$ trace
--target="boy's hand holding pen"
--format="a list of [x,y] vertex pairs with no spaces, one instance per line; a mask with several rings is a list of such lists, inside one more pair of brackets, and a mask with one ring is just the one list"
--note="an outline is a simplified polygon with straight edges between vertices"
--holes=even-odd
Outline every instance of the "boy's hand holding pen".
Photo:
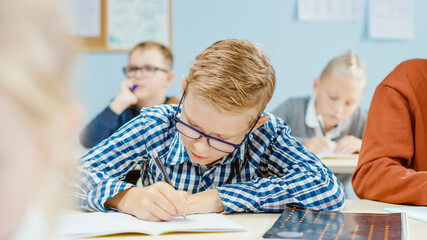
[[309,138],[305,140],[304,144],[309,150],[315,154],[328,153],[332,151],[335,146],[334,142],[328,138],[326,136],[324,125],[324,123],[321,115],[318,115],[317,117],[321,134],[321,135],[316,136]]
[[126,109],[129,107],[138,103],[138,99],[136,95],[134,94],[133,90],[137,89],[137,85],[133,84],[132,84],[127,80],[121,83],[120,87],[120,91],[118,95],[111,101],[110,106],[111,110],[113,110],[116,114],[120,114]]
[[170,184],[164,181],[159,181],[149,186],[139,187],[133,187],[125,190],[115,195],[106,201],[103,205],[107,208],[109,207],[117,209],[123,212],[144,220],[153,221],[168,221],[177,216],[185,216],[186,203],[189,196],[187,192],[174,189]]
[[[160,159],[156,151],[154,150],[150,152],[151,157],[155,160],[155,163],[157,167],[161,170],[163,176],[163,180],[171,186],[173,187],[172,183],[165,169],[163,164]],[[187,219],[184,210],[183,215],[183,216],[185,220]]]

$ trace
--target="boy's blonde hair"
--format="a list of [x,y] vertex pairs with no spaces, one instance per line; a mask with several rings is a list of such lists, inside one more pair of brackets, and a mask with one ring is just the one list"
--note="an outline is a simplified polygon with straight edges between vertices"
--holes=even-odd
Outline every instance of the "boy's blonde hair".
[[198,55],[190,65],[190,70],[187,85],[187,90],[202,98],[220,112],[227,113],[240,114],[249,111],[254,111],[254,122],[260,115],[273,95],[275,87],[275,72],[266,54],[251,42],[247,40],[229,39],[216,42]]
[[170,49],[167,47],[159,43],[152,41],[144,41],[146,42],[142,42],[133,47],[129,53],[129,57],[133,52],[138,51],[145,52],[143,51],[154,49],[159,51],[164,58],[169,69],[170,70],[172,69],[173,61],[173,55]]
[[367,77],[366,69],[365,65],[361,59],[355,54],[353,50],[349,50],[348,52],[331,60],[323,71],[320,78],[321,80],[326,77],[332,74],[344,74],[351,77],[356,80],[361,82],[362,84],[366,85]]

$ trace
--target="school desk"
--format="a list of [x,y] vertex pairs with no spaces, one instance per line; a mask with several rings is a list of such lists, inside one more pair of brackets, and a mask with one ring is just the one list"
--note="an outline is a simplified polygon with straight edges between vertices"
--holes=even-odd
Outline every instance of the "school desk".
[[322,162],[335,174],[353,174],[357,166],[358,160],[357,158],[336,158],[332,159],[321,159]]
[[[161,239],[186,239],[190,240],[194,239],[213,240],[221,239],[242,240],[259,240],[262,236],[273,224],[276,221],[280,214],[276,213],[240,213],[224,215],[229,219],[238,223],[249,229],[249,231],[245,232],[219,233],[178,233],[155,236],[151,236],[139,234],[122,234],[87,239],[108,240],[134,240],[138,239],[142,240]],[[347,200],[342,211],[345,212],[357,212],[380,213],[386,213],[382,210],[386,207],[398,207],[403,205],[391,204],[368,200]],[[411,240],[426,239],[427,233],[427,223],[425,223],[408,218],[408,223]]]

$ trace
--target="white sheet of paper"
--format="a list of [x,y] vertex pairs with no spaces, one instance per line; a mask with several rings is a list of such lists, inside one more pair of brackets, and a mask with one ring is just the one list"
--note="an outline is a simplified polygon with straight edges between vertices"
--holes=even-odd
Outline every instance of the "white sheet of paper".
[[361,20],[363,17],[364,4],[364,0],[302,0],[298,0],[298,17],[300,21],[311,21],[352,20]]
[[72,25],[71,34],[83,37],[99,37],[101,32],[101,11],[100,0],[66,0],[66,5],[70,15],[71,15]]
[[163,44],[169,47],[169,26],[169,0],[108,0],[108,42],[109,48],[116,49],[129,49],[140,42],[150,40],[158,42]]
[[376,39],[395,39],[410,40],[414,38],[414,5],[413,0],[369,0],[369,37]]
[[182,217],[177,217],[170,221],[164,222],[153,222],[141,220],[127,214],[121,213],[114,213],[95,212],[91,213],[82,213],[63,215],[59,217],[59,234],[65,237],[87,237],[105,235],[119,233],[143,233],[151,235],[157,235],[168,232],[201,232],[210,231],[214,232],[223,231],[248,231],[247,229],[219,214],[204,214],[188,215],[186,220]]
[[427,207],[419,206],[410,206],[406,207],[388,208],[384,208],[384,211],[395,213],[400,212],[405,212],[407,216],[408,217],[419,221],[426,222],[427,224]]

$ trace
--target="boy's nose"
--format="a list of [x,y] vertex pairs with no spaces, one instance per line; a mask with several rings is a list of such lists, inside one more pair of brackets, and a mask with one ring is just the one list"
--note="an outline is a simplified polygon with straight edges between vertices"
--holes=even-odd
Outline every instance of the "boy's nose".
[[340,103],[336,103],[334,106],[334,111],[336,115],[341,115],[343,111],[344,107],[344,104]]
[[197,139],[194,140],[194,144],[195,150],[199,153],[204,153],[208,151],[210,147],[209,142],[208,144],[208,139],[202,136],[201,138]]
[[142,79],[143,77],[142,69],[138,70],[135,72],[135,78],[138,79]]

